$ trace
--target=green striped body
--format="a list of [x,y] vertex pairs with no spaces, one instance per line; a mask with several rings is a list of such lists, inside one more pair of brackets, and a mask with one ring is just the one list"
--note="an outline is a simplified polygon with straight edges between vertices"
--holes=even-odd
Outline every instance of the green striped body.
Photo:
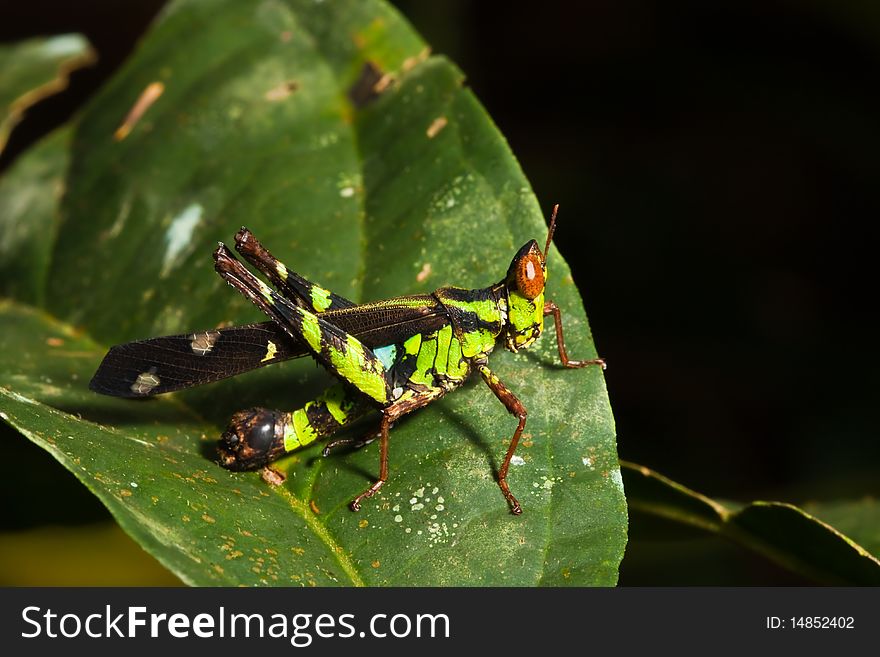
[[[493,349],[501,329],[504,303],[499,304],[490,290],[466,290],[455,288],[446,288],[437,291],[429,303],[437,303],[444,309],[452,308],[448,321],[438,330],[426,334],[416,333],[401,342],[367,350],[352,348],[348,339],[343,343],[334,340],[332,334],[326,335],[322,344],[320,329],[316,333],[318,340],[307,340],[333,362],[351,361],[351,369],[358,372],[357,381],[363,382],[376,369],[371,365],[377,360],[382,365],[381,386],[377,377],[372,387],[377,390],[387,389],[388,393],[384,400],[375,400],[383,406],[415,399],[436,399],[463,384],[471,372],[474,360],[484,360]],[[301,408],[281,415],[284,452],[290,452],[331,436],[371,408],[363,399],[363,393],[352,386],[336,384]],[[319,326],[316,314],[306,320],[304,326]],[[387,304],[400,304],[408,298],[390,300]],[[468,297],[475,297],[477,302],[470,306]]]

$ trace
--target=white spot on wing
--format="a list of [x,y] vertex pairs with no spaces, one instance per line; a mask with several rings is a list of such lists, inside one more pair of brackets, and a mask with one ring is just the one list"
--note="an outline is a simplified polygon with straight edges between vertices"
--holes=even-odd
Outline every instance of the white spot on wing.
[[185,254],[191,243],[194,231],[202,218],[204,210],[200,204],[194,202],[173,219],[165,235],[167,245],[160,274],[161,277],[166,277],[179,263],[181,256]]
[[192,351],[197,354],[203,356],[210,353],[220,335],[219,331],[209,331],[207,332],[192,334],[190,337]]
[[140,395],[147,395],[160,384],[160,380],[155,373],[155,368],[151,368],[151,371],[144,372],[138,375],[136,381],[132,384],[130,388],[133,393]]

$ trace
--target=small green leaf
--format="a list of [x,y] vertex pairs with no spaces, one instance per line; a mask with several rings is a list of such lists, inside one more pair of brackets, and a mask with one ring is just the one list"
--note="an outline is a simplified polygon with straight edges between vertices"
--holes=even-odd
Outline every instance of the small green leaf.
[[0,46],[0,69],[3,73],[0,83],[0,152],[4,149],[10,133],[14,127],[22,118],[27,109],[48,96],[58,93],[67,87],[69,74],[74,70],[93,64],[96,58],[87,40],[79,34],[68,34],[45,38],[35,38],[7,45]]
[[[348,511],[347,503],[372,482],[378,471],[377,445],[321,459],[319,445],[279,462],[288,481],[272,490],[254,473],[233,474],[215,464],[214,443],[232,412],[255,404],[292,410],[314,396],[332,379],[307,359],[286,363],[210,386],[143,402],[103,398],[85,388],[107,345],[138,338],[263,319],[213,273],[211,251],[244,224],[289,267],[345,296],[363,301],[455,285],[480,288],[502,279],[515,251],[527,240],[546,236],[544,216],[512,154],[456,68],[442,57],[429,57],[427,47],[404,21],[382,1],[321,3],[273,0],[257,4],[227,1],[172,3],[124,68],[94,99],[76,126],[58,237],[44,285],[47,314],[13,302],[2,306],[3,348],[0,354],[0,406],[12,425],[56,457],[103,501],[128,533],[185,581],[193,584],[614,585],[626,538],[626,512],[610,408],[600,370],[564,370],[558,365],[552,333],[527,352],[493,354],[492,368],[529,408],[528,425],[508,480],[524,507],[524,515],[513,517],[494,480],[516,423],[479,380],[403,420],[391,433],[389,482],[358,514]],[[570,354],[580,358],[596,354],[579,296],[561,256],[550,250],[548,295],[562,308]],[[567,219],[562,211],[558,235],[564,235]]]
[[[758,501],[741,506],[718,502],[691,490],[643,466],[621,461],[630,509],[658,516],[724,536],[760,553],[785,567],[819,581],[835,584],[880,585],[880,561],[866,549],[834,527],[796,506],[787,503]],[[834,510],[824,512],[829,518],[837,515]]]

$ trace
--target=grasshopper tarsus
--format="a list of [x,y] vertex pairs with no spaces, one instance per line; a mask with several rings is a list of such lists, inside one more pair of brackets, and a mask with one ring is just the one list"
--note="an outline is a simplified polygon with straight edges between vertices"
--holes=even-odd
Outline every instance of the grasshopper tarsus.
[[286,475],[276,469],[269,466],[264,466],[260,471],[261,479],[272,487],[276,487],[282,485],[286,479]]
[[522,507],[510,490],[505,478],[503,479],[499,478],[499,485],[505,498],[510,506],[511,513],[514,515],[522,515]]
[[597,359],[583,360],[568,360],[567,362],[563,362],[563,366],[570,369],[576,369],[591,366],[600,366],[602,370],[607,370],[607,365],[605,360],[601,358],[595,358]]
[[386,482],[383,478],[374,483],[371,487],[356,497],[349,505],[353,511],[359,511],[361,507],[360,503],[363,499],[372,497],[382,486]]

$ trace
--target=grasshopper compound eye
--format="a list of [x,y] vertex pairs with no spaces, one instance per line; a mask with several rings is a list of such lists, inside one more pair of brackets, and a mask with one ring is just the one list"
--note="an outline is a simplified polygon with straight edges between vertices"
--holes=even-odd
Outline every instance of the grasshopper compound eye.
[[519,292],[529,300],[533,300],[543,292],[545,287],[545,280],[542,260],[539,254],[529,252],[519,259],[516,265],[516,283]]

